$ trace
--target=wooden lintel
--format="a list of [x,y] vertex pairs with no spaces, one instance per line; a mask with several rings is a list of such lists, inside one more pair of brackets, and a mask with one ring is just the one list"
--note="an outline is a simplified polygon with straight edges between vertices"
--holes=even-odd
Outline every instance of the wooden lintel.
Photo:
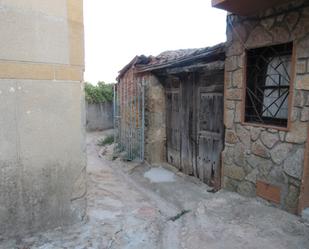
[[200,70],[207,71],[212,71],[223,70],[224,68],[224,61],[215,61],[217,62],[205,63],[200,63],[188,66],[178,67],[174,68],[166,69],[166,73],[168,74],[172,74],[185,73],[192,72]]

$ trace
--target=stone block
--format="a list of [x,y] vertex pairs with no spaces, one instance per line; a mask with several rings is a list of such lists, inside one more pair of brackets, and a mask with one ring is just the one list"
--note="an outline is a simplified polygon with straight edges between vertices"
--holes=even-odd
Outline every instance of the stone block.
[[300,108],[298,107],[292,107],[290,120],[293,122],[295,122],[300,119]]
[[228,72],[234,71],[239,68],[239,56],[230,56],[226,58],[225,66],[225,70]]
[[242,120],[242,111],[243,113],[242,102],[240,101],[236,101],[235,113],[234,122],[236,123],[240,123]]
[[309,88],[309,74],[304,74],[306,75],[298,75],[296,78],[296,84],[295,88],[299,90],[307,90],[308,92]]
[[229,164],[227,165],[229,165],[233,164],[233,147],[226,146],[223,152],[222,151],[223,161],[223,165]]
[[230,89],[233,88],[232,82],[233,78],[233,72],[230,72],[226,71],[225,74],[225,87],[226,89]]
[[245,173],[242,167],[239,167],[235,165],[225,165],[224,168],[223,173],[224,171],[224,176],[228,177],[235,180],[240,180],[244,179],[245,175]]
[[266,160],[263,162],[259,162],[258,165],[259,177],[265,179],[266,179],[272,169],[275,165],[271,160]]
[[250,148],[251,142],[250,135],[250,131],[248,130],[243,126],[239,124],[238,123],[236,127],[237,135],[238,137],[241,142],[246,148],[248,151]]
[[[54,18],[48,15],[34,14],[33,11],[21,11],[17,8],[1,8],[2,5],[2,0],[0,6],[1,11],[0,20],[0,31],[1,35],[0,46],[2,48],[0,52],[0,58],[4,60],[15,61],[62,64],[69,64],[68,22],[66,18]],[[53,6],[52,1],[45,2],[43,4]],[[35,1],[39,6],[41,1]]]
[[227,47],[227,51],[226,55],[229,56],[237,56],[243,53],[244,49],[242,42],[239,42],[239,39],[236,37],[235,37],[228,48]]
[[231,100],[241,100],[242,98],[242,90],[240,89],[230,89],[226,91],[226,99]]
[[307,60],[305,59],[301,59],[303,60],[298,60],[297,62],[296,69],[296,73],[299,74],[305,74],[307,71]]
[[255,197],[256,195],[256,191],[255,184],[252,183],[248,181],[242,181],[239,185],[237,191],[240,194],[247,197]]
[[250,48],[254,48],[256,47],[270,45],[272,42],[272,37],[269,33],[265,28],[261,26],[258,26],[254,28],[249,35],[248,39],[246,43],[246,47]]
[[293,122],[291,125],[291,131],[287,133],[286,138],[286,142],[295,143],[296,143],[300,144],[305,142],[306,141],[307,131],[307,126],[308,126],[307,122]]
[[298,23],[300,17],[300,13],[295,11],[294,12],[290,12],[285,16],[285,20],[284,20],[286,24],[288,27],[289,31],[290,31],[294,30],[296,26]]
[[45,1],[39,0],[29,0],[25,1],[15,0],[1,0],[1,5],[5,6],[7,8],[17,11],[21,9],[25,12],[31,13],[42,14],[42,13],[50,16],[57,17],[65,18],[67,17],[66,8],[66,1],[62,0]]
[[227,109],[232,110],[236,109],[235,108],[235,104],[236,102],[235,101],[227,100],[226,102],[225,100],[225,105]]
[[273,43],[286,43],[290,38],[289,30],[284,26],[275,26],[271,29],[271,33],[273,38]]
[[69,34],[70,54],[70,64],[73,65],[84,66],[84,29],[83,24],[71,21],[69,21]]
[[224,117],[225,123],[226,128],[231,129],[233,127],[234,123],[234,118],[235,114],[233,110],[227,110],[225,113],[225,119]]
[[41,64],[23,63],[4,62],[0,62],[0,78],[9,79],[24,79],[45,80],[53,80],[54,78],[54,69],[52,65]]
[[271,133],[264,131],[261,134],[261,135],[260,139],[265,146],[270,149],[279,141],[279,137],[278,133]]
[[254,184],[256,183],[256,180],[259,173],[258,169],[253,169],[245,178],[245,180],[250,182]]
[[305,103],[305,98],[303,92],[304,91],[299,90],[295,90],[295,93],[293,99],[294,103],[292,104],[297,107],[303,107]]
[[265,18],[261,20],[261,24],[266,30],[270,30],[274,24],[276,19],[274,18]]
[[298,179],[301,180],[302,176],[303,169],[304,165],[304,150],[305,149],[301,148],[296,151],[297,152],[291,153],[290,153],[289,157],[285,160],[283,166],[284,172],[288,175]]
[[290,152],[293,148],[293,145],[288,143],[281,143],[277,145],[270,151],[271,158],[276,164],[280,164],[286,159]]
[[82,23],[83,23],[83,0],[67,0],[67,7],[68,19],[71,21]]
[[270,170],[268,177],[267,175],[267,180],[271,183],[277,185],[283,186],[287,184],[288,180],[288,179],[284,173],[282,167],[278,166],[274,166],[276,167],[273,167],[271,171]]
[[309,107],[304,107],[301,111],[300,120],[304,122],[307,121],[309,121]]
[[239,141],[238,140],[236,133],[232,130],[228,130],[226,131],[225,142],[226,142],[230,144],[235,144]]
[[56,66],[55,69],[55,79],[58,80],[66,80],[79,81],[83,81],[83,69],[80,67],[61,66]]
[[243,166],[245,161],[244,158],[245,160],[245,148],[243,144],[239,143],[237,144],[233,147],[234,163],[239,166]]
[[224,185],[223,183],[225,189],[231,191],[236,192],[237,190],[237,189],[239,182],[236,180],[232,179],[228,177],[224,177],[223,181]]
[[299,188],[296,187],[292,185],[289,186],[288,194],[285,199],[285,204],[287,208],[287,210],[293,213],[296,213],[297,211],[298,204],[299,192]]
[[233,72],[233,78],[232,83],[233,87],[241,89],[244,87],[244,70],[240,69]]
[[[309,53],[308,49],[309,45],[309,36],[307,36],[303,38],[296,43],[296,52],[297,58],[309,58]],[[302,28],[299,24],[297,28],[294,32],[294,33],[300,31],[300,34],[296,34],[293,36],[298,37],[302,37],[304,36],[304,32],[303,27]]]
[[279,131],[279,133],[280,141],[283,142],[285,141],[286,132],[284,131]]
[[251,135],[251,139],[252,141],[256,141],[259,137],[262,131],[266,129],[258,127],[251,127],[251,132],[250,130]]
[[260,141],[257,141],[252,144],[251,152],[255,155],[263,158],[269,158],[270,156],[270,154],[268,150]]

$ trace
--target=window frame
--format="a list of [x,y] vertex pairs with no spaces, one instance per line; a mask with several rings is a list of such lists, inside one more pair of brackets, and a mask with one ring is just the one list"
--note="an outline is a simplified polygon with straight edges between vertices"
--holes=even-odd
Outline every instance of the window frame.
[[[291,127],[292,102],[293,101],[294,89],[295,74],[296,66],[296,46],[295,41],[287,41],[289,42],[264,45],[254,47],[245,49],[245,52],[243,58],[243,82],[244,82],[242,90],[241,119],[241,125],[248,126],[275,129],[281,131],[290,131]],[[246,109],[247,87],[247,76],[248,70],[247,66],[248,58],[248,51],[252,49],[256,49],[261,48],[287,44],[290,43],[292,44],[291,62],[290,77],[289,88],[288,105],[287,126],[282,126],[274,124],[268,124],[260,122],[254,122],[246,121]]]

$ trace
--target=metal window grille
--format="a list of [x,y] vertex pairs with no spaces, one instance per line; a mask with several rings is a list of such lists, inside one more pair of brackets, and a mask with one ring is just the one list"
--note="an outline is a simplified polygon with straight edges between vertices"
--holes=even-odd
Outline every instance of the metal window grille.
[[245,117],[245,121],[248,122],[260,123],[279,126],[287,127],[288,113],[288,104],[289,88],[291,76],[291,62],[293,43],[288,43],[286,44],[279,45],[247,50],[247,77],[246,96]]

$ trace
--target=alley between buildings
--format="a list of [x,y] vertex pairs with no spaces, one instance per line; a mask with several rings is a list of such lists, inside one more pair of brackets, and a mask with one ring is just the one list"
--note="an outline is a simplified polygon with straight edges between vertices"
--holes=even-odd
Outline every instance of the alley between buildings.
[[112,154],[112,146],[102,147],[97,146],[98,139],[103,137],[112,131],[100,133],[88,133],[87,138],[88,170],[88,215],[83,224],[77,224],[71,227],[57,229],[20,239],[13,239],[9,241],[0,241],[0,248],[7,249],[58,249],[63,248],[86,249],[110,249],[114,248],[129,249],[148,249],[157,248],[168,249],[235,248],[257,249],[278,248],[304,249],[309,248],[309,226],[298,217],[281,210],[274,208],[259,200],[242,197],[240,195],[222,190],[216,193],[210,193],[208,187],[197,179],[185,175],[166,165],[149,165],[130,162],[124,162],[119,159],[111,160]]

